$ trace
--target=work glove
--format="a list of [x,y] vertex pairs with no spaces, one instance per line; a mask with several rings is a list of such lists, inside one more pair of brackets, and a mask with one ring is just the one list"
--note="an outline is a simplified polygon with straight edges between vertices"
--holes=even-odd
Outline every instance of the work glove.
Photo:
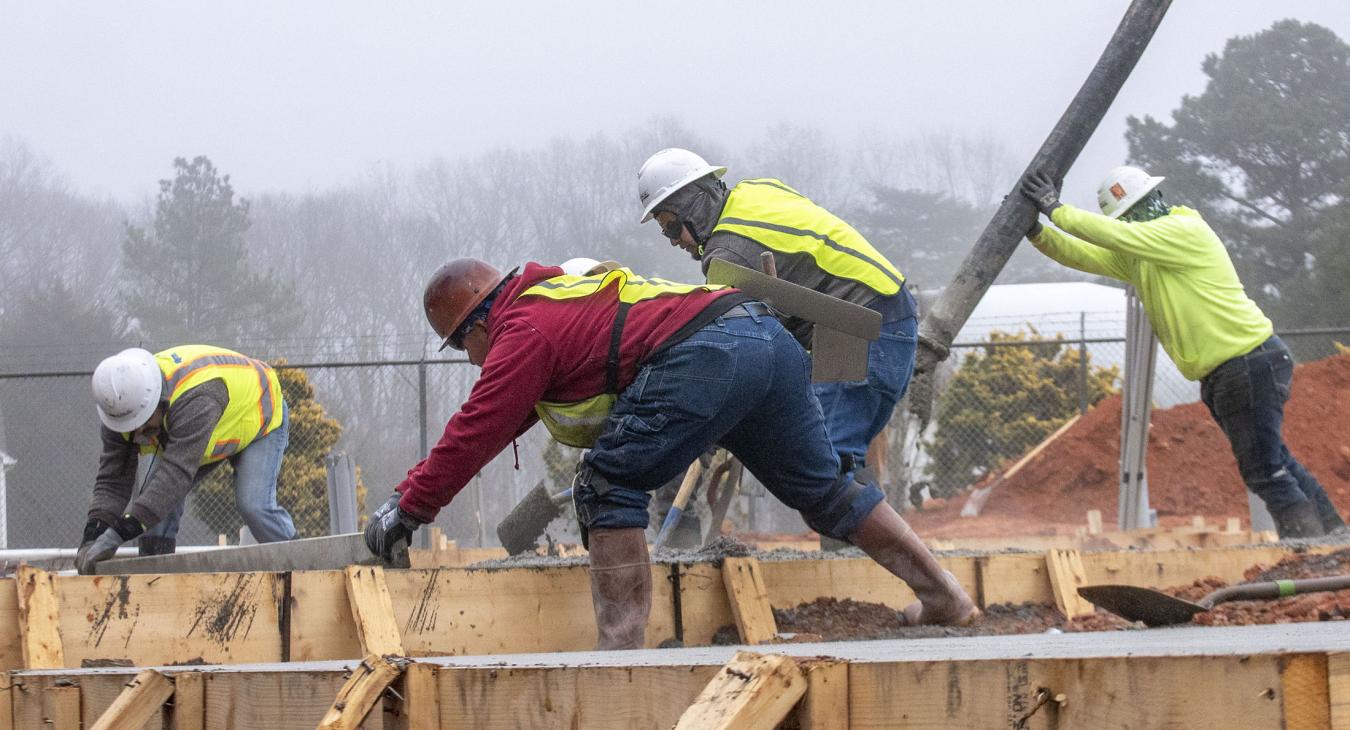
[[1029,240],[1038,236],[1043,230],[1043,226],[1039,220],[1034,220],[1027,231],[1026,236]]
[[[79,574],[84,575],[92,574],[96,564],[113,556],[118,548],[124,543],[137,537],[145,531],[145,527],[135,518],[129,515],[123,515],[112,525],[107,527],[92,541],[82,545],[77,554],[75,566]],[[103,524],[101,520],[90,520],[85,529],[86,538],[98,528],[94,523]]]
[[372,553],[387,561],[391,560],[394,548],[400,541],[410,543],[411,536],[423,523],[400,509],[398,504],[402,495],[396,492],[373,513],[364,533],[365,542]]
[[1021,182],[1021,193],[1035,205],[1040,212],[1049,217],[1056,208],[1060,207],[1059,193],[1053,180],[1045,172],[1037,171],[1027,175]]

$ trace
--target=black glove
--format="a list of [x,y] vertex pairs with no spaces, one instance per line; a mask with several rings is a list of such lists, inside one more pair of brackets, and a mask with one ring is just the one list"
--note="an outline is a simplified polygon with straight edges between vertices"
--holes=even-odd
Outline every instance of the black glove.
[[[144,526],[135,518],[129,515],[122,515],[113,525],[108,527],[93,541],[85,544],[77,551],[76,564],[77,572],[83,575],[92,574],[95,565],[113,556],[118,548],[124,543],[141,535],[145,530]],[[92,520],[86,526],[86,536],[94,527],[93,523],[102,521]]]
[[1040,212],[1048,216],[1061,205],[1057,188],[1054,182],[1046,173],[1038,171],[1028,174],[1021,182],[1021,193],[1034,204]]
[[396,492],[374,512],[364,532],[365,542],[372,553],[387,561],[391,560],[394,547],[401,541],[409,543],[412,535],[423,523],[400,509],[397,505],[402,495]]
[[103,520],[96,518],[91,518],[84,527],[81,543],[81,547],[85,546],[93,542],[111,526]]

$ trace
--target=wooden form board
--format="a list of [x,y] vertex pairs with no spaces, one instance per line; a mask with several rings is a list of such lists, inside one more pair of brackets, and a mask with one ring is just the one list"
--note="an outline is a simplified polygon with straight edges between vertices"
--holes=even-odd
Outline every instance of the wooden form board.
[[[1226,654],[1218,656],[1138,656],[1050,659],[999,658],[961,661],[900,661],[898,648],[895,660],[857,660],[835,664],[846,672],[843,724],[811,727],[893,728],[1010,727],[1030,714],[1026,728],[1127,727],[1135,728],[1340,727],[1332,661],[1326,654]],[[435,662],[434,685],[439,696],[439,728],[583,727],[596,728],[671,727],[722,668],[703,659],[689,664],[644,664],[628,666],[457,666]],[[206,727],[314,728],[329,708],[351,666],[296,664],[204,671]],[[10,688],[15,727],[39,727],[52,710],[53,689],[65,707],[78,707],[74,720],[88,726],[113,703],[135,671],[68,670],[19,675],[20,686]],[[371,712],[363,727],[397,727],[390,714]],[[1037,696],[1043,689],[1048,700],[1037,707]]]
[[[53,584],[60,611],[58,623],[65,666],[267,662],[357,658],[363,656],[343,571],[112,576],[55,576]],[[482,570],[455,568],[384,572],[403,649],[410,656],[466,655],[588,650],[595,645],[595,627],[586,565]],[[1274,564],[1291,550],[1272,545],[1210,550],[1083,552],[1081,558],[1086,583],[1117,583],[1156,587],[1179,586],[1210,575],[1237,582],[1253,564]],[[686,646],[708,645],[717,629],[735,622],[721,567],[708,563],[652,566],[653,602],[645,643],[649,648],[676,637]],[[905,584],[868,559],[759,561],[770,605],[788,608],[826,596],[881,603],[899,609],[915,599]],[[1054,594],[1044,554],[1000,553],[974,556],[938,556],[981,607],[999,603],[1053,603]],[[23,667],[15,579],[0,580],[0,670]],[[1320,545],[1314,552],[1328,552],[1334,548]]]

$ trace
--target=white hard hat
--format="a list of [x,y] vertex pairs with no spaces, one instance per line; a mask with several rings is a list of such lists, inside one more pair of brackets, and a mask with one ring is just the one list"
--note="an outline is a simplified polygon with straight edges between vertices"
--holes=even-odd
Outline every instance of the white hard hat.
[[1122,166],[1113,169],[1099,186],[1097,196],[1102,214],[1112,218],[1118,218],[1164,181],[1165,177],[1155,177],[1138,168],[1130,166]]
[[682,148],[666,148],[652,155],[641,167],[638,174],[638,190],[640,203],[643,207],[643,214],[640,223],[644,223],[652,218],[652,210],[673,193],[688,184],[710,173],[719,178],[726,172],[727,167],[711,165],[698,154]]
[[149,419],[158,405],[163,386],[163,375],[155,358],[149,351],[139,348],[129,348],[102,361],[93,372],[92,387],[99,416],[105,426],[114,431],[130,432],[145,424]]
[[590,274],[594,268],[600,264],[599,260],[583,257],[576,257],[563,262],[560,266],[563,270],[565,274],[576,276],[584,276]]

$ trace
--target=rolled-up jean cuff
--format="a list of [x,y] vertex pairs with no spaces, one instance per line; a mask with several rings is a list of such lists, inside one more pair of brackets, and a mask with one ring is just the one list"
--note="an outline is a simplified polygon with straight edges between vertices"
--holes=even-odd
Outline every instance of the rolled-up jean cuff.
[[651,498],[647,492],[613,485],[604,495],[597,494],[591,485],[577,485],[574,497],[574,503],[577,510],[578,521],[584,529],[601,529],[646,528],[649,523],[648,504]]
[[862,520],[886,497],[881,489],[873,483],[861,484],[850,479],[832,499],[828,500],[821,510],[808,513],[803,510],[803,516],[808,525],[819,534],[839,540],[845,540],[856,531]]

